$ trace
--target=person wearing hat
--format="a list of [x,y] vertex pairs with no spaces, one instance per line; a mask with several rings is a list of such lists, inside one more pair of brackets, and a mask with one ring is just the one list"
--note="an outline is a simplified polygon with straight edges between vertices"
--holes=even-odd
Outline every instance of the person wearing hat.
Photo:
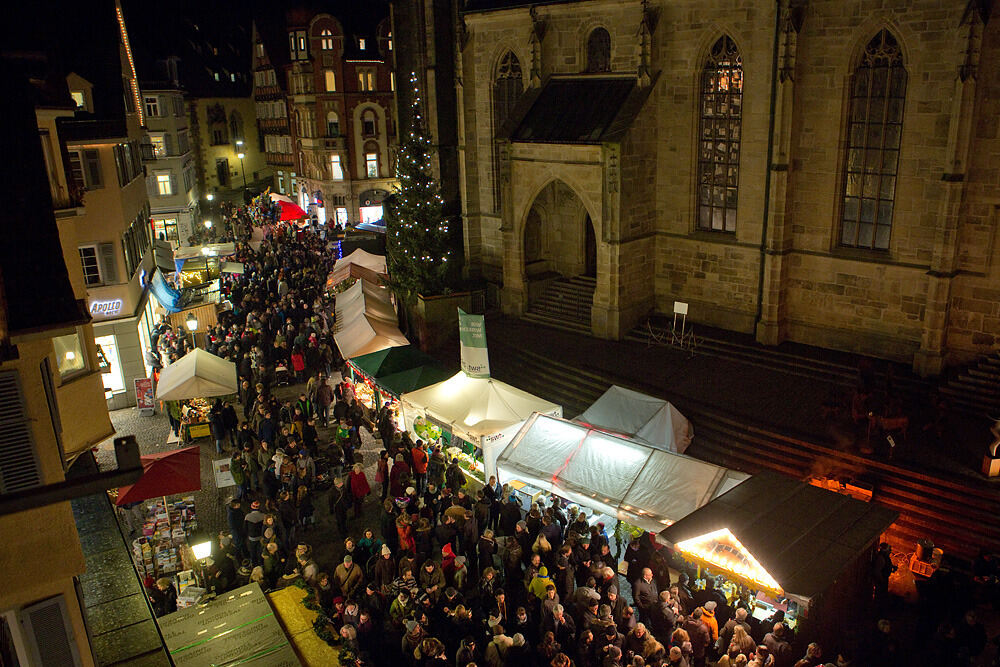
[[363,583],[364,577],[361,567],[355,564],[352,556],[348,554],[344,556],[343,562],[336,567],[334,574],[334,581],[342,593],[347,598],[351,598],[359,586]]
[[383,544],[381,548],[373,569],[373,581],[375,590],[379,591],[384,595],[388,595],[392,583],[396,575],[396,564],[392,558],[391,551],[387,545]]
[[251,561],[255,564],[260,564],[262,552],[262,545],[265,515],[261,510],[261,504],[259,500],[255,500],[250,504],[251,510],[244,518],[246,526],[247,546]]

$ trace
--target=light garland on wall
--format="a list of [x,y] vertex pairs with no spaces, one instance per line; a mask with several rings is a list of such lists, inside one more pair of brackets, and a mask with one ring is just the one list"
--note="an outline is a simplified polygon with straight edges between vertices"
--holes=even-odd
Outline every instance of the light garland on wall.
[[116,10],[117,18],[120,28],[121,37],[124,45],[131,72],[130,85],[138,114],[140,126],[144,126],[144,113],[137,81],[137,74],[125,24],[122,10],[120,4],[116,1]]

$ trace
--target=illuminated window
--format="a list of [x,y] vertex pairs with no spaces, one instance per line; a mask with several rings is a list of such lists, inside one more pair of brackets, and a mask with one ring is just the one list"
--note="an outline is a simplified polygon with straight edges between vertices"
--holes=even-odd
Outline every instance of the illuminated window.
[[52,338],[58,368],[61,379],[65,379],[87,369],[87,362],[79,332],[71,334]]
[[333,50],[333,43],[332,32],[328,29],[324,29],[321,33],[321,46],[322,50]]
[[257,56],[259,57],[263,57],[264,55],[264,47],[262,43],[258,42],[256,45]]
[[700,101],[699,196],[698,229],[735,233],[737,218],[738,180],[741,134],[743,74],[741,55],[732,39],[725,35],[716,42],[702,72]]
[[388,35],[387,46],[388,50],[392,51],[393,47],[392,33],[390,32]]
[[124,378],[118,352],[115,336],[110,335],[95,338],[95,343],[99,346],[100,355],[106,363],[108,371],[102,374],[102,378],[106,394],[113,394],[125,392]]
[[78,109],[83,109],[86,105],[85,96],[82,91],[72,91],[71,96]]
[[153,148],[153,154],[155,158],[162,158],[167,156],[167,150],[165,136],[164,134],[150,134],[149,136],[151,144]]
[[377,153],[366,153],[365,157],[367,178],[378,178],[379,174],[378,163],[378,157]]
[[340,156],[335,154],[331,156],[331,172],[332,180],[343,180],[344,176]]
[[373,70],[367,69],[358,71],[359,90],[369,92],[375,90],[375,75]]
[[335,210],[336,216],[336,223],[342,226],[346,226],[348,222],[348,213],[347,208],[339,207]]
[[331,70],[325,70],[325,86],[327,91],[331,92],[336,90],[336,86],[335,73]]
[[359,49],[361,50],[365,50],[366,48],[366,40],[363,38],[359,38]]
[[889,248],[907,76],[899,45],[889,31],[882,30],[865,48],[862,58],[852,77],[841,220],[840,244],[846,247],[885,250]]
[[168,196],[173,194],[172,179],[169,173],[156,174],[158,193],[161,196]]
[[395,91],[395,79],[394,72],[390,71],[390,89],[391,91]]
[[180,242],[177,224],[177,220],[173,218],[168,219],[153,219],[154,237],[156,238],[168,241],[175,249],[179,247]]

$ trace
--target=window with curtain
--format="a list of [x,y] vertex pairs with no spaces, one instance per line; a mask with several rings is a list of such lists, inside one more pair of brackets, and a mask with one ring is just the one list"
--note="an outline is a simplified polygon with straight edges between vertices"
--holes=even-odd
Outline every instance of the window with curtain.
[[867,44],[852,77],[845,165],[843,203],[841,217],[840,246],[879,250],[889,250],[907,76],[899,44],[890,32],[884,29]]
[[[494,139],[511,112],[523,90],[522,70],[518,58],[511,52],[507,52],[499,61],[493,85],[493,131]],[[493,145],[493,182],[494,210],[499,212],[500,204],[500,163],[499,148],[494,140]]]
[[587,45],[587,72],[605,72],[610,71],[610,59],[611,41],[609,32],[602,27],[598,27],[591,32],[588,38]]
[[324,75],[325,77],[325,85],[326,91],[331,92],[336,91],[336,85],[335,74],[333,70],[326,70]]
[[703,230],[734,233],[736,231],[741,133],[743,78],[741,55],[732,38],[725,35],[714,44],[703,69],[701,76],[698,178],[698,229]]
[[340,136],[339,119],[338,114],[334,111],[328,111],[326,122],[327,124],[327,136],[331,138]]
[[376,114],[370,109],[363,111],[362,118],[362,134],[367,137],[376,135]]

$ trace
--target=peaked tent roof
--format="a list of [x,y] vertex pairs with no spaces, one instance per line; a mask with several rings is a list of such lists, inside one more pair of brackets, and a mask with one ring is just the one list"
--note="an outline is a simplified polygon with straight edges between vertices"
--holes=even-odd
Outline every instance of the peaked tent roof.
[[747,478],[745,474],[671,452],[662,451],[644,443],[595,430],[574,422],[542,415],[533,415],[497,459],[497,465],[507,479],[512,477],[592,507],[654,532],[684,517]]
[[377,378],[374,382],[389,393],[397,396],[423,388],[446,379],[451,376],[452,372],[434,363],[420,366]]
[[778,583],[786,594],[805,601],[824,592],[850,563],[867,550],[898,517],[897,512],[873,503],[867,503],[771,472],[766,472],[754,476],[659,533],[658,540],[668,546],[727,529]]
[[212,354],[200,348],[196,348],[177,361],[163,369],[157,387],[157,398],[161,400],[179,400],[192,398],[218,396],[236,393],[238,388],[235,364]]
[[352,287],[338,295],[336,299],[336,323],[334,339],[343,358],[349,358],[374,352],[390,347],[409,345],[408,339],[398,330],[396,312],[385,289],[373,285],[363,280],[359,280]]
[[436,420],[451,427],[459,436],[474,442],[484,436],[492,435],[527,418],[534,412],[561,414],[562,407],[492,378],[471,378],[461,371],[448,379],[401,396],[402,402],[424,412]]
[[353,357],[348,360],[353,366],[372,378],[377,378],[417,367],[422,365],[436,363],[435,359],[413,345],[397,347],[385,349],[369,354]]
[[613,384],[602,396],[577,417],[575,421],[624,434],[640,439],[661,450],[683,453],[689,445],[693,436],[693,427],[677,408],[667,401]]
[[372,254],[358,247],[352,253],[337,260],[327,280],[327,288],[330,288],[351,277],[362,278],[373,283],[377,282],[381,276],[387,275],[387,266],[385,256]]

